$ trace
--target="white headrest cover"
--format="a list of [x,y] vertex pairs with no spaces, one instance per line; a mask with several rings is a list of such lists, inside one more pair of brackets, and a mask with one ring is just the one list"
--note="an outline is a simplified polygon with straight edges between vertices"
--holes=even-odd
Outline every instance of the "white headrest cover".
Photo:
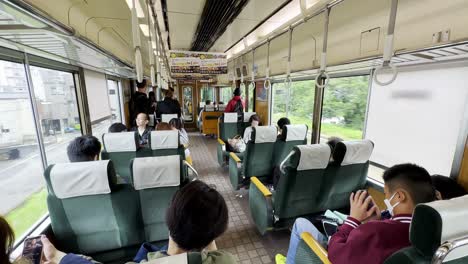
[[205,107],[205,111],[210,112],[216,111],[215,110],[215,106],[213,105],[206,105]]
[[183,254],[179,254],[161,258],[154,259],[147,262],[144,263],[151,264],[188,264],[188,258],[187,253],[181,253]]
[[161,117],[161,122],[169,123],[171,119],[176,118],[178,118],[178,115],[176,114],[162,114]]
[[298,145],[297,147],[300,152],[300,159],[297,168],[298,171],[317,169],[325,169],[328,165],[331,155],[331,151],[330,147],[326,144],[315,144],[311,145]]
[[150,135],[151,139],[151,148],[152,150],[163,149],[177,149],[179,146],[179,131],[173,130],[165,130],[163,131],[152,131]]
[[137,147],[136,146],[135,140],[135,136],[134,132],[122,132],[120,133],[108,133],[104,134],[103,139],[103,143],[106,151],[110,153],[115,152],[127,152],[136,151]]
[[226,105],[218,105],[218,111],[224,111],[226,109]]
[[258,126],[254,128],[255,130],[255,137],[254,142],[257,143],[268,143],[275,142],[277,138],[277,128],[274,126]]
[[286,141],[296,141],[303,140],[306,138],[307,130],[307,126],[303,124],[299,124],[301,125],[286,125],[287,129],[286,128],[287,133],[286,137]]
[[256,114],[256,112],[244,112],[244,122],[248,122],[251,116]]
[[105,194],[109,194],[111,192],[108,178],[108,166],[109,160],[103,161],[93,161],[85,162],[65,163],[55,164],[50,172],[50,179],[52,187],[57,198],[63,199],[81,196]]
[[358,141],[346,141],[342,142],[346,147],[346,152],[343,160],[341,164],[342,165],[361,164],[366,162],[369,160],[372,153],[374,147],[372,142],[369,140],[360,140]]
[[137,158],[133,160],[133,176],[134,188],[137,190],[162,187],[180,186],[180,159],[179,155],[172,155],[170,156],[151,157],[143,158]]
[[224,113],[224,123],[237,123],[238,117],[237,113]]

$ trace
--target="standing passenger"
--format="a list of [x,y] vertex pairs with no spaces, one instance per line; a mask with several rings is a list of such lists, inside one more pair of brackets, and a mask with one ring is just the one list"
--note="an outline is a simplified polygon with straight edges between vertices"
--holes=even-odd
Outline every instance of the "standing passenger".
[[228,103],[226,107],[225,112],[236,112],[239,114],[244,112],[245,104],[244,100],[242,100],[241,96],[241,92],[240,88],[237,88],[234,90],[233,97]]
[[149,137],[151,132],[151,128],[148,126],[149,120],[148,115],[145,113],[139,113],[136,119],[136,124],[138,125],[131,130],[136,132],[135,133],[135,137],[136,136],[139,147],[146,147],[148,144]]
[[147,83],[145,79],[141,82],[136,82],[137,87],[137,91],[134,93],[133,100],[133,118],[131,119],[135,120],[136,119],[138,114],[140,113],[144,113],[149,114],[149,100],[146,93],[147,91]]
[[161,115],[164,114],[177,114],[179,118],[181,115],[181,109],[180,105],[178,101],[172,98],[174,93],[170,90],[165,90],[164,93],[165,93],[165,97],[163,101],[158,102],[156,108],[156,115],[159,120],[161,119]]

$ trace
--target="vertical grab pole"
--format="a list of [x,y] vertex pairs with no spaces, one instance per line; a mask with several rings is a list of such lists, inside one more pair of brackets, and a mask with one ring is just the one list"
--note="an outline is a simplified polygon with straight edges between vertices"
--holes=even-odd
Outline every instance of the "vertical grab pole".
[[[327,72],[327,48],[328,40],[329,22],[329,18],[331,9],[332,8],[328,7],[324,10],[325,21],[324,22],[324,28],[323,45],[322,50],[320,67],[320,71],[315,80],[315,84],[320,88],[325,88],[328,84],[330,78]],[[319,83],[319,79],[324,79],[324,81]]]
[[286,73],[286,77],[284,81],[284,84],[287,90],[286,110],[286,117],[289,117],[291,90],[292,80],[290,74],[291,76],[291,59],[292,43],[293,29],[290,25],[289,30],[289,41],[288,52],[287,63],[286,68],[287,66]]

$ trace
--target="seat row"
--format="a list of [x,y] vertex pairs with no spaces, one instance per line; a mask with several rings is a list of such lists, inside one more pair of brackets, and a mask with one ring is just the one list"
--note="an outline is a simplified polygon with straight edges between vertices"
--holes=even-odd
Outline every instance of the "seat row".
[[180,140],[179,131],[171,130],[166,131],[152,131],[148,139],[148,147],[140,148],[136,147],[138,141],[134,132],[108,133],[103,134],[102,139],[104,149],[101,154],[101,159],[106,160],[113,160],[117,174],[127,183],[131,182],[131,176],[130,164],[131,160],[137,157],[152,157],[172,155],[180,155],[184,161],[185,157],[184,146],[180,144]]
[[369,159],[373,150],[373,143],[369,140],[338,142],[332,155],[329,144],[299,145],[294,147],[292,151],[281,163],[281,173],[276,189],[272,192],[256,177],[251,177],[249,192],[249,201],[252,217],[260,233],[264,233],[275,228],[282,227],[300,216],[314,215],[329,209],[333,210],[347,208],[349,204],[349,197],[352,192],[365,187],[369,165]]
[[157,157],[136,158],[131,161],[131,172],[132,184],[117,184],[117,178],[113,162],[109,160],[72,163],[65,163],[50,165],[45,172],[45,177],[48,191],[47,202],[53,233],[62,250],[90,255],[105,263],[115,260],[133,256],[141,242],[165,242],[168,238],[168,230],[165,223],[165,213],[175,192],[179,189],[183,181],[181,176],[183,169],[180,155],[170,155]]
[[[466,246],[468,239],[468,226],[464,223],[468,217],[468,195],[448,200],[441,200],[417,205],[414,211],[411,225],[409,238],[411,245],[396,252],[386,259],[384,264],[417,263],[425,264],[434,263],[449,263],[453,264],[462,263],[468,263],[468,250]],[[311,234],[304,232],[301,236],[301,240],[298,246],[295,261],[296,264],[327,264],[331,263],[327,256],[327,251],[315,240]]]

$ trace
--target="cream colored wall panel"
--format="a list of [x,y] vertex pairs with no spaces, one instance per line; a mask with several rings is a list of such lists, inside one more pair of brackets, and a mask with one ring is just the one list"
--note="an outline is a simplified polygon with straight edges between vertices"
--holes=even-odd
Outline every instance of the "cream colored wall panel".
[[322,30],[323,26],[319,26],[323,24],[323,16],[318,16],[297,27],[293,31],[293,39],[291,65],[291,72],[306,70],[316,66],[320,63],[320,56],[322,48],[323,37]]
[[270,46],[270,76],[281,74],[286,72],[286,65],[288,52],[288,48],[289,38],[288,33],[286,33],[277,38],[272,40]]

